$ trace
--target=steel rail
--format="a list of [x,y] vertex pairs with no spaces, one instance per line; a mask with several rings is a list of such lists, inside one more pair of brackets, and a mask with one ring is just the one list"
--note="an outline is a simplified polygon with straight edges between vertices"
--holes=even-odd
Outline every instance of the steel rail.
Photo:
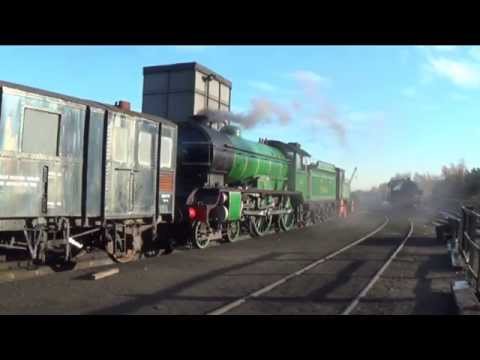
[[302,274],[307,271],[331,259],[358,244],[370,238],[379,232],[389,223],[390,219],[385,216],[385,221],[377,228],[359,239],[352,242],[333,252],[328,255],[323,257],[296,271],[264,287],[234,301],[226,304],[206,314],[207,315],[222,315],[246,302],[248,299],[257,297],[270,291],[280,285],[285,283],[291,279]]
[[350,315],[359,303],[361,299],[365,297],[373,286],[380,278],[381,276],[400,251],[402,250],[406,242],[411,236],[413,232],[413,223],[410,219],[410,227],[409,231],[401,243],[387,260],[383,265],[375,274],[369,282],[355,298],[343,312],[342,315]]

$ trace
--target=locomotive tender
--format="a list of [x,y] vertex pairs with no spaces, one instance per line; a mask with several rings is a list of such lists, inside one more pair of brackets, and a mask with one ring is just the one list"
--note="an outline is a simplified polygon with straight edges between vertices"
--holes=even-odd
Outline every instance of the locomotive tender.
[[273,228],[286,231],[296,227],[322,221],[351,209],[350,182],[345,180],[344,170],[324,162],[311,163],[309,154],[299,144],[263,139],[257,143],[241,138],[239,128],[226,121],[221,124],[200,113],[205,109],[226,111],[230,109],[231,83],[195,62],[161,67],[145,68],[143,113],[131,111],[128,102],[119,102],[114,106],[0,81],[0,248],[26,250],[34,261],[45,262],[50,256],[68,262],[93,247],[103,248],[118,262],[134,261],[141,253],[158,253],[159,239],[174,233],[187,237],[197,248],[206,248],[211,240],[235,241],[243,229],[253,236],[261,236]]

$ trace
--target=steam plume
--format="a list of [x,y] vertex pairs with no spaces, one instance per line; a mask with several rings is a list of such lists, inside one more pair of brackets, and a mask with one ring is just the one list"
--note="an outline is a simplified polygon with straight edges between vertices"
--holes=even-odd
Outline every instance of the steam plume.
[[254,98],[251,102],[251,109],[246,113],[237,113],[221,111],[214,111],[210,110],[202,113],[208,116],[210,121],[219,122],[227,120],[240,124],[246,129],[255,127],[261,123],[268,123],[275,119],[282,125],[286,125],[291,122],[292,117],[290,111],[286,108],[267,99],[261,98]]
[[325,124],[335,135],[342,146],[346,146],[346,129],[335,105],[324,98],[319,91],[319,84],[327,81],[314,73],[304,71],[300,71],[293,74],[299,86],[307,99],[316,107],[318,106],[319,109],[312,118],[311,122],[314,128],[320,125]]
[[311,111],[310,120],[310,125],[314,133],[317,133],[319,127],[326,127],[330,129],[341,145],[345,146],[347,142],[347,132],[343,120],[340,116],[335,105],[323,97],[319,91],[319,85],[326,82],[325,79],[314,73],[307,71],[298,71],[292,74],[300,89],[302,94],[302,100],[289,100],[290,107],[283,106],[268,99],[264,98],[252,98],[249,110],[244,113],[238,113],[207,110],[202,113],[208,116],[210,121],[218,122],[222,122],[226,120],[236,123],[247,129],[253,128],[260,124],[270,123],[275,120],[282,125],[286,125],[292,122],[293,115],[301,111]]

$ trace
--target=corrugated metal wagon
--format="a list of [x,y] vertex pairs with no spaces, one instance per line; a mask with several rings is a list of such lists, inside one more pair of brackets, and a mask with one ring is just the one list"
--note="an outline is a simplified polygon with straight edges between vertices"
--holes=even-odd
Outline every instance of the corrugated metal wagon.
[[69,261],[80,251],[93,246],[105,248],[117,261],[128,261],[137,257],[147,241],[154,241],[157,237],[157,224],[173,221],[174,195],[175,189],[176,125],[162,118],[131,111],[127,102],[118,102],[117,107],[5,82],[0,83],[0,247],[10,249],[26,249],[35,261],[46,261],[48,256],[61,257],[63,261]]

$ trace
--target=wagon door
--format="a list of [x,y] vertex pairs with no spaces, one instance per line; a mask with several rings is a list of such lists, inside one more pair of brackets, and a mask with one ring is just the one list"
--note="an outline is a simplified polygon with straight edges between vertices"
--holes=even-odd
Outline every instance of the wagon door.
[[136,216],[149,217],[154,216],[155,212],[156,197],[157,167],[157,157],[159,124],[137,118],[136,125],[135,164],[132,178],[133,184],[133,211]]
[[132,118],[127,118],[126,115],[118,113],[110,113],[108,121],[107,146],[107,158],[105,200],[106,207],[105,214],[108,217],[128,217],[134,211],[133,200],[133,178],[135,174],[135,145],[136,141],[135,132],[135,123]]
[[108,129],[107,158],[106,203],[106,216],[110,218],[143,217],[150,217],[155,215],[155,194],[158,132],[158,124],[139,118],[131,117],[121,113],[111,113],[109,117]]

